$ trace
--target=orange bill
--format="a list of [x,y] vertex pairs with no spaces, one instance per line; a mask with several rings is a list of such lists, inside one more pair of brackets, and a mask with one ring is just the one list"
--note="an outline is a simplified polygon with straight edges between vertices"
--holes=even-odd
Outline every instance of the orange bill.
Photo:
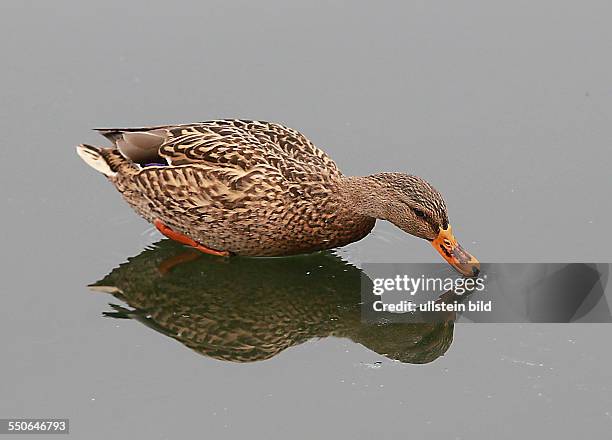
[[459,272],[465,276],[471,277],[477,275],[480,270],[480,265],[478,260],[473,256],[464,250],[459,244],[453,235],[451,226],[449,225],[447,229],[441,229],[437,237],[432,242],[433,247],[440,253],[445,260]]

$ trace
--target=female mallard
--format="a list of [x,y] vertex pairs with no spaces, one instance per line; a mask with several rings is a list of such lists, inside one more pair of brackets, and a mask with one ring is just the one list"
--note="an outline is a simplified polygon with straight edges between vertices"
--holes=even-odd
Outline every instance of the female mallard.
[[428,240],[449,263],[464,275],[473,275],[479,271],[478,261],[461,248],[453,236],[443,198],[429,183],[419,177],[398,173],[381,173],[363,177],[343,176],[334,161],[299,132],[275,123],[243,120],[217,120],[183,125],[97,130],[114,144],[110,149],[81,144],[76,151],[84,161],[109,179],[132,207],[168,237],[208,253],[217,255],[276,256],[304,253],[342,246],[365,237],[372,229],[377,219],[388,220],[409,234]]

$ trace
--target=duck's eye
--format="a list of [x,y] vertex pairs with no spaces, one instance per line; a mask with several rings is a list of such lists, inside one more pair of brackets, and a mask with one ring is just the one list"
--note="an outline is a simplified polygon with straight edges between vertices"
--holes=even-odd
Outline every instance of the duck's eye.
[[422,211],[418,209],[414,209],[414,212],[417,217],[423,218],[425,217],[425,213]]

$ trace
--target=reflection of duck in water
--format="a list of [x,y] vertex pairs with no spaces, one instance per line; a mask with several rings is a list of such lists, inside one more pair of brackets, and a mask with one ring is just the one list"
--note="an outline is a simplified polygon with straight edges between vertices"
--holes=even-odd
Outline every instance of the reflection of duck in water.
[[[168,240],[164,240],[115,269],[103,279],[91,286],[93,290],[108,292],[129,305],[132,310],[113,305],[116,311],[106,315],[123,318],[134,318],[202,354],[219,359],[237,362],[249,362],[271,358],[285,349],[311,339],[332,336],[349,338],[386,357],[409,363],[428,363],[443,355],[452,342],[453,322],[374,325],[361,323],[360,300],[361,271],[329,252],[278,259],[237,258],[222,260],[198,253],[184,254],[185,248]],[[184,259],[200,258],[175,264]]]

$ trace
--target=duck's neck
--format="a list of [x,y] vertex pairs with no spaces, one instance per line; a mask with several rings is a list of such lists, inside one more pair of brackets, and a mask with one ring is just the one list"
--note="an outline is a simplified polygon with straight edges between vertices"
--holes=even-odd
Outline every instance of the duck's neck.
[[378,219],[387,219],[387,213],[385,189],[381,183],[376,179],[377,175],[369,176],[346,176],[341,179],[339,183],[339,194],[347,209],[357,214]]

